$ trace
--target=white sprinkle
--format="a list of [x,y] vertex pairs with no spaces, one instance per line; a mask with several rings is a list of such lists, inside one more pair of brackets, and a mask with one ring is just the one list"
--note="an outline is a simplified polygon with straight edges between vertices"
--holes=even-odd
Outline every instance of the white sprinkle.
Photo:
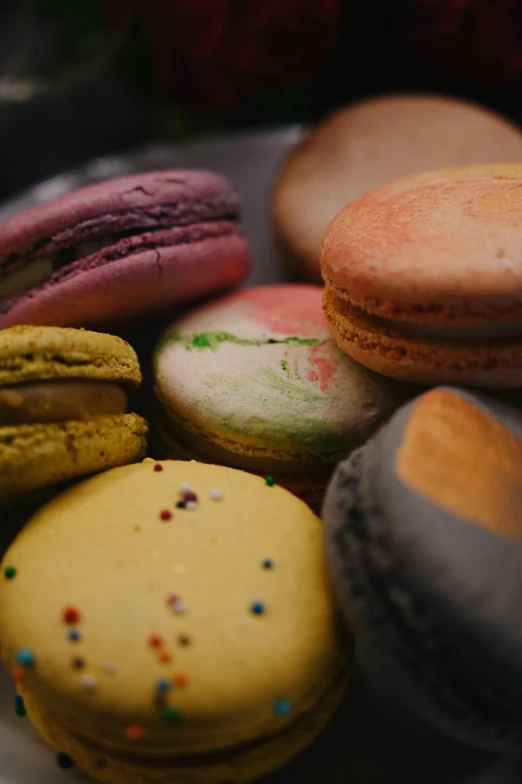
[[187,501],[185,504],[185,509],[193,510],[197,508],[197,502],[193,501]]
[[183,601],[179,600],[178,600],[171,605],[174,612],[181,614],[185,612],[186,610],[186,605]]
[[193,463],[198,462],[194,459],[191,459],[189,462]]
[[117,667],[115,663],[111,661],[105,661],[107,662],[103,662],[102,666],[106,673],[113,674],[117,672]]
[[223,496],[223,495],[222,491],[216,488],[211,491],[210,495],[211,499],[217,501],[222,500]]
[[180,484],[179,489],[181,493],[191,492],[192,488],[190,484],[186,482],[184,482]]
[[97,684],[97,680],[93,675],[89,674],[85,674],[81,676],[81,680],[82,684],[85,689],[94,689]]

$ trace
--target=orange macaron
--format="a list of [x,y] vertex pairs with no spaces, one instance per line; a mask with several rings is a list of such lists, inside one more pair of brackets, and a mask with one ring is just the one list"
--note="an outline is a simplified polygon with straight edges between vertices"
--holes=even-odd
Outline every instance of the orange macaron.
[[371,369],[391,377],[423,384],[456,383],[493,387],[516,387],[522,385],[522,163],[462,166],[413,176],[379,187],[348,205],[330,224],[321,244],[321,267],[326,286],[323,304],[336,342],[348,354]]

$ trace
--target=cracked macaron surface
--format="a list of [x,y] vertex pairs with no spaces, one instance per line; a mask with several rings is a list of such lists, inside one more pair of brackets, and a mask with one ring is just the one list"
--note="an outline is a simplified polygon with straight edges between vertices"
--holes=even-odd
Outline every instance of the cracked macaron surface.
[[139,464],[103,473],[62,494],[36,514],[6,553],[0,572],[0,631],[2,659],[11,672],[31,720],[55,749],[70,756],[80,768],[102,782],[246,782],[282,764],[310,741],[327,722],[341,696],[351,662],[352,642],[341,631],[325,568],[320,520],[297,498],[261,478],[221,466],[149,459]]
[[0,328],[22,323],[52,324],[59,326],[86,326],[117,322],[229,287],[241,281],[248,271],[250,262],[249,250],[239,225],[239,200],[230,183],[218,174],[196,170],[173,170],[127,176],[93,185],[19,213],[0,224]]

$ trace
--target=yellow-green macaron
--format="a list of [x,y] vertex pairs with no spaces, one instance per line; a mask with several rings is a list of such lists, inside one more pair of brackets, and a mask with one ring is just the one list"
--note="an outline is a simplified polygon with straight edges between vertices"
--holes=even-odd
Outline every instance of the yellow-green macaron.
[[82,482],[41,508],[6,552],[0,572],[0,635],[2,660],[12,673],[30,719],[50,745],[73,760],[79,768],[105,784],[214,784],[250,781],[280,766],[304,747],[324,727],[340,700],[352,658],[352,643],[338,624],[324,562],[320,521],[302,501],[264,478],[226,467],[179,461],[155,462],[148,459],[139,464],[117,468]]
[[0,502],[12,502],[27,493],[79,476],[111,468],[141,459],[145,455],[147,424],[141,417],[127,413],[127,393],[141,384],[141,374],[138,359],[132,347],[120,337],[78,329],[30,326],[16,326],[0,331]]

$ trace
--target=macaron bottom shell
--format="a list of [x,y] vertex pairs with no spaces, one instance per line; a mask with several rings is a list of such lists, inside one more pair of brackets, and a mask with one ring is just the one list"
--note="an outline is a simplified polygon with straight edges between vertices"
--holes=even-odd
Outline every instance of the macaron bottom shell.
[[142,417],[133,414],[102,416],[89,421],[71,421],[58,424],[50,423],[0,427],[0,504],[21,498],[25,493],[83,475],[138,461],[145,456],[147,426]]
[[127,755],[104,748],[104,737],[98,744],[95,740],[81,737],[45,709],[32,693],[26,693],[22,684],[18,686],[30,721],[44,739],[56,752],[67,755],[80,770],[103,784],[243,784],[257,779],[281,767],[306,748],[325,727],[336,711],[343,696],[348,676],[346,671],[341,673],[312,707],[285,726],[282,730],[239,746],[173,757],[165,755],[154,757],[148,752],[140,758],[139,739],[133,752]]
[[339,347],[356,361],[376,372],[395,379],[421,385],[450,384],[505,388],[522,386],[522,341],[518,339],[492,340],[438,340],[402,335],[380,322],[378,318],[371,317],[338,296],[327,286],[324,296],[324,308],[334,339]]

